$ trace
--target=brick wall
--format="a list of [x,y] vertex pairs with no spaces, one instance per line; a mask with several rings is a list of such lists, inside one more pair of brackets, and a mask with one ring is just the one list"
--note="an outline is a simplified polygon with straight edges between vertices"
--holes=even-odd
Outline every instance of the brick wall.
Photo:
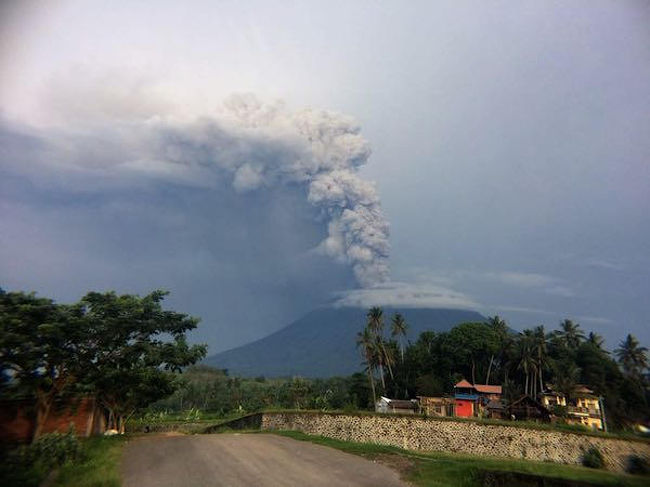
[[[60,432],[67,432],[72,424],[77,434],[81,436],[87,436],[104,431],[104,418],[92,397],[83,397],[54,405],[53,406],[43,428],[43,433]],[[0,440],[9,443],[26,442],[30,441],[35,427],[35,408],[32,402],[24,401],[5,401],[0,404]]]

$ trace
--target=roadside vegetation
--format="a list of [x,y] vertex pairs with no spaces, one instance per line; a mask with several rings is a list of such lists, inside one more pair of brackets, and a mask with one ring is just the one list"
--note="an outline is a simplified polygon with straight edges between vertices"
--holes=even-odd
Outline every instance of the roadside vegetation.
[[0,485],[8,487],[37,487],[47,480],[48,485],[54,487],[64,487],[68,486],[83,487],[119,487],[121,484],[119,468],[122,450],[126,440],[125,436],[95,437],[80,440],[72,430],[67,433],[50,433],[42,435],[36,442],[2,452],[0,466]]
[[[649,477],[615,474],[610,472],[582,467],[521,460],[500,459],[448,453],[428,453],[414,452],[395,447],[372,444],[349,442],[292,431],[275,431],[262,434],[276,434],[302,441],[308,441],[380,462],[399,470],[403,477],[417,486],[454,486],[477,487],[485,485],[486,475],[492,474],[489,478],[491,485],[547,485],[550,479],[563,480],[566,487],[587,485],[600,486],[639,487],[648,485]],[[517,483],[501,484],[500,481],[513,482],[513,474],[522,474],[522,477],[516,478]],[[547,484],[542,484],[540,478],[546,479]]]

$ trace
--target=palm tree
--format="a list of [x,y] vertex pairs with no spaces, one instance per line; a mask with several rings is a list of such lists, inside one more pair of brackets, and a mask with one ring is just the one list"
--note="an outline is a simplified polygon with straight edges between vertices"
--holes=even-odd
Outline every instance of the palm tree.
[[374,375],[374,371],[376,367],[376,357],[377,355],[375,347],[375,340],[370,330],[366,327],[363,331],[358,333],[356,343],[358,348],[360,348],[363,359],[363,362],[366,366],[366,370],[368,374],[369,382],[371,387],[373,398],[373,405],[376,404],[376,393]]
[[534,349],[534,337],[531,330],[524,330],[524,332],[520,335],[517,343],[518,349],[518,364],[517,368],[524,372],[525,380],[525,389],[524,387],[525,394],[529,395],[530,391],[529,385],[530,377],[534,373],[536,365]]
[[[501,356],[504,351],[504,346],[506,343],[508,334],[508,330],[506,322],[497,315],[493,317],[489,317],[487,323],[492,328],[496,335],[500,345],[499,355]],[[486,376],[486,384],[490,384],[490,377],[494,360],[495,358],[494,352],[491,356],[489,365],[488,370]]]
[[603,348],[604,342],[604,338],[600,335],[599,334],[594,332],[590,332],[587,339],[587,342],[593,345],[597,348],[604,351]]
[[366,315],[367,319],[367,326],[372,333],[376,336],[383,336],[383,330],[384,326],[383,319],[383,311],[381,307],[374,306],[370,308]]
[[584,332],[580,329],[580,325],[566,318],[560,325],[560,330],[556,331],[556,334],[567,347],[574,350],[578,348],[580,344],[585,338]]
[[393,315],[391,323],[391,337],[397,337],[399,341],[400,351],[402,364],[404,361],[404,347],[403,340],[406,336],[406,333],[408,329],[408,325],[403,317],[399,312]]
[[544,388],[543,379],[543,370],[548,364],[547,353],[548,355],[547,338],[543,325],[540,325],[533,330],[533,345],[536,362],[536,368],[539,381],[539,392],[543,392]]
[[624,371],[630,375],[635,376],[639,376],[649,367],[648,358],[645,352],[649,351],[646,347],[642,347],[637,339],[633,335],[628,334],[625,340],[619,344],[619,348],[614,351]]
[[383,389],[385,393],[386,390],[384,374],[384,365],[388,368],[390,376],[393,377],[392,366],[394,359],[388,356],[384,341],[384,332],[383,311],[381,307],[374,306],[376,307],[371,307],[367,313],[367,327],[374,338],[377,349],[378,366]]
[[577,385],[578,380],[581,371],[573,361],[563,361],[561,362],[555,362],[554,367],[555,383],[553,388],[559,392],[563,393],[568,401],[572,397]]

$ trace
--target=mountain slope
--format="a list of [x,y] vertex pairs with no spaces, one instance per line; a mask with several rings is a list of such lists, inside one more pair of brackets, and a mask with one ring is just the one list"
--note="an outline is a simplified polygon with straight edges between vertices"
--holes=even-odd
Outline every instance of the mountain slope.
[[[355,343],[357,333],[364,328],[366,309],[348,307],[332,308],[328,307],[316,309],[282,329],[257,341],[205,358],[204,364],[227,369],[232,375],[276,377],[298,375],[308,377],[326,377],[340,375],[348,375],[362,370],[360,355]],[[484,317],[477,312],[465,310],[417,308],[398,310],[404,315],[409,326],[407,338],[414,342],[421,332],[428,330],[439,331],[446,331],[457,324],[469,321],[485,321]],[[394,309],[384,308],[385,320],[388,325]]]

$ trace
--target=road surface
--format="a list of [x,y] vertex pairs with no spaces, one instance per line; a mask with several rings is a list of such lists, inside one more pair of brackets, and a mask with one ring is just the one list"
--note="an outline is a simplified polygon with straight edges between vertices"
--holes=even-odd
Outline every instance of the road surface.
[[224,486],[285,487],[304,486],[308,487],[361,486],[405,487],[397,472],[385,466],[354,455],[311,443],[268,434],[216,434],[212,435],[162,436],[139,438],[129,442],[125,448],[122,465],[123,486],[128,487],[201,487]]

